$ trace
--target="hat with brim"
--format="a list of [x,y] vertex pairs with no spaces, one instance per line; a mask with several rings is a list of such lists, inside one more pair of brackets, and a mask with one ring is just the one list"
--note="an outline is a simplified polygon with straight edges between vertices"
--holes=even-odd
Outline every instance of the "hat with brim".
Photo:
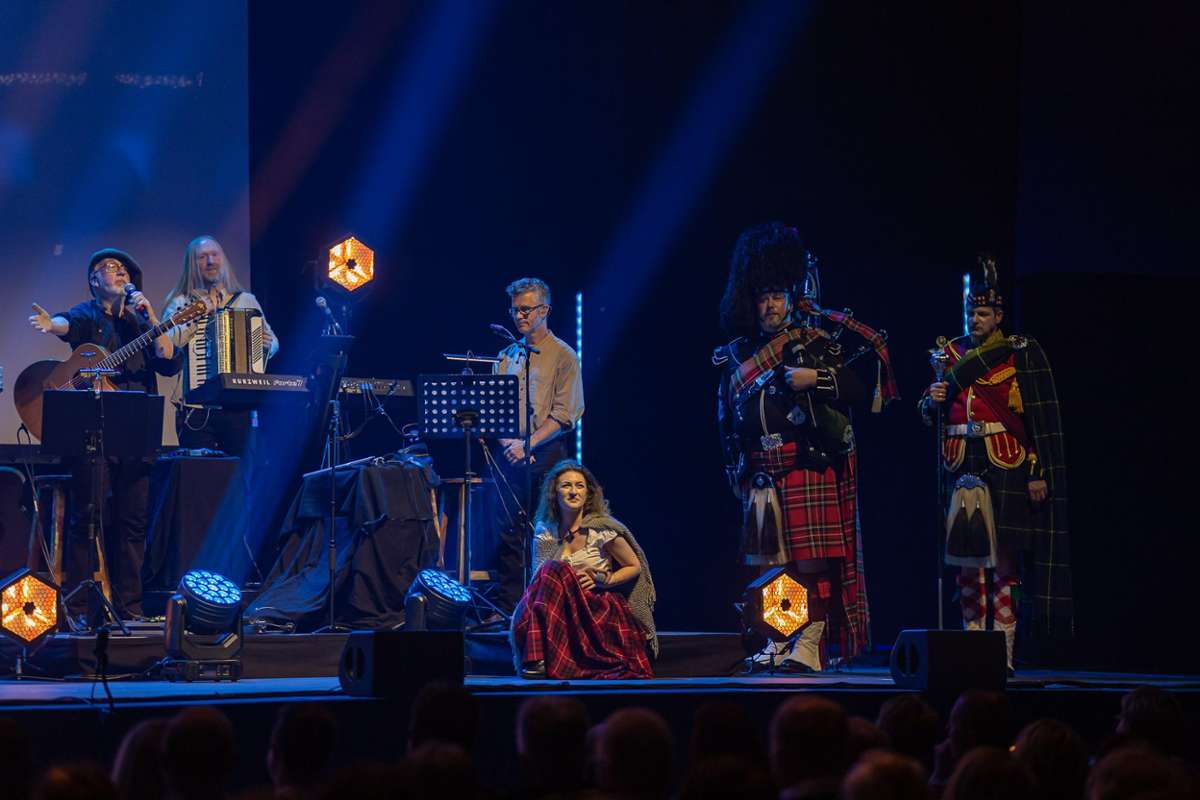
[[125,266],[130,278],[130,282],[140,291],[142,290],[142,269],[133,257],[124,251],[113,248],[106,248],[95,252],[90,258],[87,270],[87,278],[90,286],[90,278],[97,264],[107,259],[114,259],[120,262]]

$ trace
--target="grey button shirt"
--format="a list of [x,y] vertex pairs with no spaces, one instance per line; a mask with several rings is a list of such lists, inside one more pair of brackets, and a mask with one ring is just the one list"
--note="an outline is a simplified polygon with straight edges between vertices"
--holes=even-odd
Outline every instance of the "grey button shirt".
[[[584,396],[580,364],[577,354],[567,343],[548,331],[548,335],[537,346],[539,353],[532,354],[530,362],[530,384],[533,396],[533,429],[537,430],[547,418],[552,418],[566,430],[572,429],[584,413]],[[499,361],[495,368],[496,374],[516,374],[520,380],[520,408],[525,408],[525,397],[523,352],[516,346],[511,345],[500,352]],[[524,414],[520,416],[522,435],[524,435]]]

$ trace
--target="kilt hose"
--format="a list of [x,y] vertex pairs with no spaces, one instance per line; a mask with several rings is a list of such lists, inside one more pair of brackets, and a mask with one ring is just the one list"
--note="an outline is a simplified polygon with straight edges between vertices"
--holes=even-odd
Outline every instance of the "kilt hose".
[[[968,438],[962,464],[950,475],[950,486],[961,475],[967,473],[978,476],[986,482],[991,496],[998,548],[1014,550],[1019,555],[1033,552],[1037,532],[1036,512],[1028,492],[1028,470],[1024,464],[1010,470],[1001,469],[989,461],[983,439]],[[1009,667],[1014,665],[1013,656],[1018,618],[1013,589],[1021,584],[1018,576],[997,573],[992,579],[992,619],[990,625],[986,619],[986,580],[983,568],[963,567],[958,580],[960,601],[965,629],[993,628],[1005,632]]]
[[645,633],[634,617],[624,596],[615,591],[585,591],[571,567],[561,559],[546,562],[535,574],[514,612],[511,636],[514,649],[522,663],[544,660],[547,677],[560,679],[583,678],[611,679],[652,677]]
[[856,452],[852,451],[833,466],[822,468],[805,468],[801,464],[796,443],[790,442],[772,450],[750,452],[750,467],[743,491],[748,491],[749,477],[756,472],[766,472],[772,477],[779,493],[782,514],[783,536],[791,561],[827,559],[832,562],[830,579],[841,588],[832,598],[828,623],[840,646],[842,658],[851,658],[869,647],[869,619],[858,516]]

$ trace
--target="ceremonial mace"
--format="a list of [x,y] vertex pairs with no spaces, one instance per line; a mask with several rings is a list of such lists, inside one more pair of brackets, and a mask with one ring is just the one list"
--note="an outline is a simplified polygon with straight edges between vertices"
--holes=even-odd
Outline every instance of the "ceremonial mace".
[[[937,614],[937,626],[939,630],[944,630],[944,565],[942,552],[945,522],[943,472],[942,465],[945,433],[943,403],[934,402],[936,434],[935,468],[936,506],[936,516],[937,524],[935,528],[939,532],[936,538]],[[944,350],[949,340],[940,335],[935,342],[936,347],[930,350],[930,363],[934,373],[936,382],[942,382],[949,362],[949,357]]]

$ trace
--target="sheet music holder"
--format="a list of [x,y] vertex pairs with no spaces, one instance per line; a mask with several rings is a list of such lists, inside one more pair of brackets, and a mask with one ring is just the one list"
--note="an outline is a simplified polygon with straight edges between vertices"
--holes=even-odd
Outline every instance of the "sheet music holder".
[[160,446],[164,400],[161,396],[134,391],[104,391],[48,390],[43,395],[43,450],[63,456],[85,458],[89,464],[91,497],[87,501],[89,551],[95,553],[97,569],[92,576],[61,597],[64,608],[79,591],[88,592],[126,636],[129,630],[112,604],[104,543],[101,535],[107,466],[107,459],[113,457],[137,459],[153,456]]
[[517,375],[479,374],[435,374],[419,376],[418,409],[422,437],[429,439],[447,439],[462,438],[464,429],[456,417],[460,411],[470,410],[479,414],[468,430],[472,433],[490,438],[521,438],[520,417],[519,380]]
[[103,391],[97,396],[91,391],[67,390],[47,390],[43,396],[43,435],[41,452],[61,456],[88,456],[88,439],[93,433],[100,437],[97,446],[106,457],[142,458],[154,455],[161,445],[164,398],[136,391]]

